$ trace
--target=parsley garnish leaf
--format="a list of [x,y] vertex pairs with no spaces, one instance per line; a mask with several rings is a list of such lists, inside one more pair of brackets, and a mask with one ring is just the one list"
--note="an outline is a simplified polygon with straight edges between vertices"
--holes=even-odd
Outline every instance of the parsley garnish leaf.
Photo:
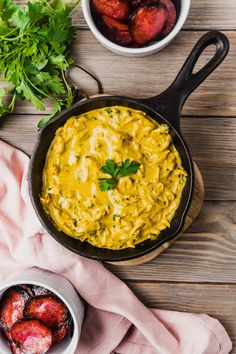
[[99,187],[101,191],[107,191],[115,188],[116,184],[116,179],[114,178],[99,178]]
[[106,174],[110,174],[112,177],[116,178],[117,175],[119,171],[119,167],[115,164],[113,160],[109,159],[107,160],[106,161],[106,162],[104,166],[102,166],[101,171]]
[[126,160],[122,162],[120,167],[119,172],[117,175],[117,178],[119,178],[132,175],[133,174],[137,173],[138,170],[141,164],[135,161],[131,161],[127,159],[128,160]]
[[115,188],[115,187],[117,183],[120,178],[132,175],[138,172],[139,166],[140,168],[140,163],[127,159],[120,164],[120,165],[116,164],[113,160],[109,159],[107,159],[105,165],[101,167],[101,171],[106,174],[108,174],[113,177],[109,178],[99,178],[99,187],[101,191],[107,191]]

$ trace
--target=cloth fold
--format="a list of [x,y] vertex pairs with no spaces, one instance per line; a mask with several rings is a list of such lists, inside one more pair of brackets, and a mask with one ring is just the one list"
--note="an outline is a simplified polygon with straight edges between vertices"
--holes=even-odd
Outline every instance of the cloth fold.
[[25,154],[0,140],[0,283],[5,282],[12,276],[30,267],[40,267],[62,275],[69,279],[76,289],[88,304],[86,315],[78,348],[76,354],[110,354],[116,352],[120,354],[228,354],[233,346],[222,325],[216,320],[206,315],[197,315],[171,311],[155,310],[146,308],[125,284],[106,269],[101,263],[81,257],[64,248],[58,243],[43,229],[36,216],[29,197],[27,176],[29,159]]

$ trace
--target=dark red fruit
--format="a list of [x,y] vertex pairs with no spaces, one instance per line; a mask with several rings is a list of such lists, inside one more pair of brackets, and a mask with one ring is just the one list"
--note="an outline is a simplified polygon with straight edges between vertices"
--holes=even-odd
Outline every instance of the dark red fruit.
[[121,31],[128,31],[128,25],[105,15],[103,15],[102,18],[106,25],[111,29]]
[[32,291],[34,296],[49,295],[53,293],[49,290],[43,287],[34,285],[33,287],[32,285]]
[[25,305],[30,296],[29,295],[23,288],[19,287],[13,287],[11,288],[5,292],[1,302],[0,309],[0,328],[5,331],[9,331],[15,322],[23,317],[23,313]]
[[9,331],[5,331],[4,334],[7,340],[10,342],[12,341],[11,333]]
[[11,331],[11,335],[13,340],[24,354],[45,354],[50,348],[52,344],[52,337],[51,330],[39,321],[37,320],[20,320],[15,323],[12,327]]
[[97,12],[101,15],[105,15],[112,18],[120,20],[125,20],[128,18],[129,8],[129,2],[126,0],[93,0],[93,5]]
[[128,25],[113,19],[107,16],[103,15],[102,17],[103,21],[102,30],[108,39],[120,45],[126,46],[130,45],[133,41],[132,37],[130,35]]
[[12,353],[15,354],[24,354],[14,342],[10,342],[10,348]]
[[131,0],[130,2],[132,7],[136,7],[135,8],[140,6],[144,4],[142,3],[145,3],[145,0]]
[[19,285],[17,286],[25,290],[29,295],[29,296],[33,296],[34,294],[33,293],[30,285]]
[[166,24],[163,29],[162,31],[162,35],[165,36],[166,36],[170,33],[174,26],[175,26],[176,22],[177,15],[175,6],[171,0],[160,0],[160,3],[166,6],[168,12],[168,16]]
[[26,304],[24,312],[24,316],[30,318],[34,318],[41,321],[46,324],[50,328],[57,328],[61,325],[67,320],[69,315],[66,307],[62,301],[57,297],[53,295],[42,295],[29,299]]
[[61,325],[58,329],[52,331],[52,340],[53,344],[60,342],[63,339],[68,335],[70,327],[68,321],[67,321]]
[[120,45],[125,46],[130,46],[133,42],[133,40],[129,32],[130,31],[117,31],[114,37],[114,42]]
[[164,6],[144,6],[137,9],[134,13],[131,20],[130,27],[130,32],[131,36],[135,42],[141,45],[147,44],[156,38],[160,34],[166,23],[168,16],[168,12]]
[[146,6],[157,5],[160,3],[160,0],[131,0],[131,6],[135,8],[142,6]]
[[14,354],[24,354],[17,346],[13,341],[11,335],[11,333],[7,331],[8,332],[4,332],[6,339],[8,340],[11,351]]

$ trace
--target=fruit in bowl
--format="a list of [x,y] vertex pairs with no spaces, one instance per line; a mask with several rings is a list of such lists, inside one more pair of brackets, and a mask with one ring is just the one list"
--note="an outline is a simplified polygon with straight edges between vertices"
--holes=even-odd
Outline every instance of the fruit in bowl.
[[99,0],[91,0],[94,20],[99,30],[106,38],[115,43],[124,47],[139,48],[146,46],[152,42],[160,40],[166,37],[171,32],[175,25],[177,20],[177,12],[175,4],[172,0]]
[[69,310],[59,297],[47,289],[40,286],[28,285],[23,284],[11,287],[5,291],[0,303],[0,327],[8,341],[12,354],[46,354],[55,344],[60,343],[63,339],[72,334],[72,319]]

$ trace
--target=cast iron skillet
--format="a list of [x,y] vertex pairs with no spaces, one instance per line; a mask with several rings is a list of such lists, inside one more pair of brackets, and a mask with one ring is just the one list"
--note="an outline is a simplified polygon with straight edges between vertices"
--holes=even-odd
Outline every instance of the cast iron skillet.
[[[109,96],[102,96],[97,98],[93,98],[75,104],[50,121],[40,132],[31,159],[29,170],[29,184],[30,194],[34,208],[39,219],[46,230],[62,245],[72,251],[86,257],[99,260],[108,261],[122,261],[132,259],[146,254],[161,246],[165,242],[170,240],[180,233],[184,225],[185,218],[191,202],[194,185],[194,181],[193,162],[186,144],[180,130],[180,116],[183,105],[187,98],[219,64],[223,61],[227,54],[229,49],[229,41],[221,32],[213,31],[204,35],[195,46],[179,73],[173,84],[165,91],[159,95],[148,99],[137,99],[125,97]],[[39,196],[41,192],[42,182],[42,175],[46,154],[48,149],[57,129],[65,123],[68,118],[74,115],[79,115],[92,110],[113,105],[125,106],[145,112],[159,123],[165,123],[169,125],[174,144],[181,156],[182,162],[185,169],[188,173],[187,183],[184,189],[181,202],[171,223],[170,228],[163,230],[155,241],[148,240],[138,245],[134,248],[130,248],[118,251],[99,248],[93,246],[86,242],[82,242],[66,235],[56,229],[53,223],[45,213],[40,202]],[[216,49],[215,54],[203,68],[196,73],[192,73],[195,65],[203,51],[210,45],[215,45]]]

